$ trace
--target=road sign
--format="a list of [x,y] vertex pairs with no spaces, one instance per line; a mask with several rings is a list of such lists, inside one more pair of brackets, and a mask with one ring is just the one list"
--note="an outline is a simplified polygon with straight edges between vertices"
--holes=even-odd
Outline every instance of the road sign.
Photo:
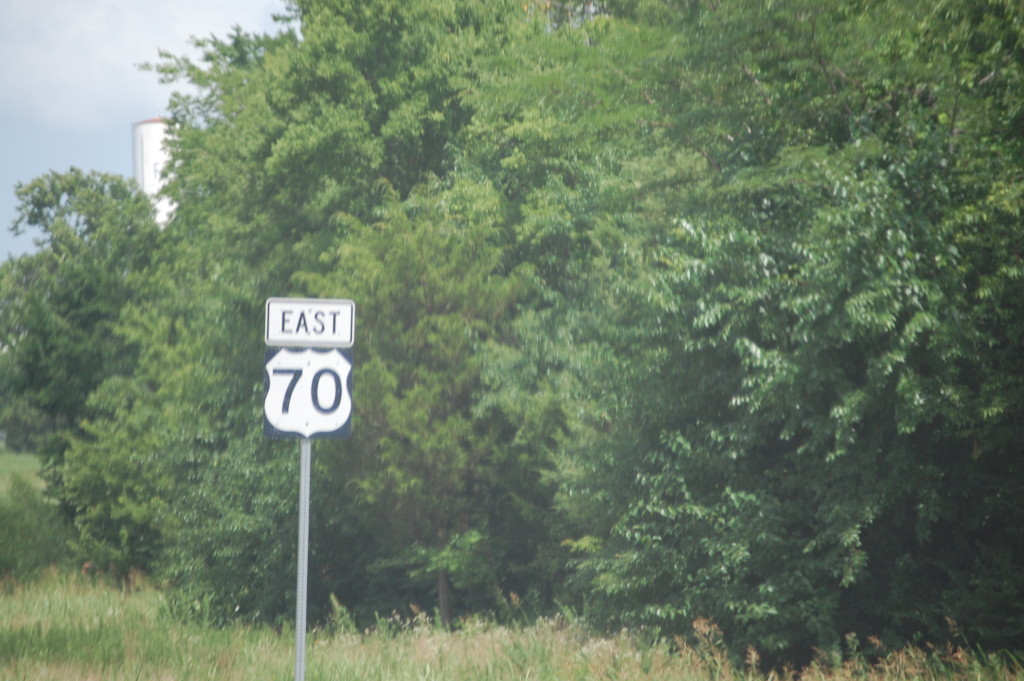
[[296,640],[295,681],[303,681],[305,676],[305,653],[308,551],[311,438],[349,437],[351,430],[351,347],[354,341],[355,305],[351,300],[329,299],[269,298],[266,302],[265,341],[270,348],[266,351],[265,374],[264,432],[269,437],[301,437],[300,460],[299,537],[296,594]]
[[265,373],[264,433],[269,437],[338,438],[350,437],[351,429],[352,400],[351,395],[351,351],[341,349],[320,349],[308,348],[295,350],[280,348],[267,350]]
[[355,308],[353,301],[344,299],[317,299],[276,297],[266,300],[265,339],[268,346],[288,349],[267,350],[265,376],[264,433],[270,437],[349,437],[352,406],[350,385],[352,364],[351,355],[345,348],[350,348],[354,342]]
[[270,298],[266,300],[266,318],[265,339],[267,346],[284,347],[352,347],[354,340],[355,304],[352,300],[336,299]]

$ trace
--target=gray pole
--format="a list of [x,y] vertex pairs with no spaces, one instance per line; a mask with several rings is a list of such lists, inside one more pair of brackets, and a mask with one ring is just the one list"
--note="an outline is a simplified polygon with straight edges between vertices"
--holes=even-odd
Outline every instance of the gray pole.
[[309,505],[310,475],[311,443],[310,438],[302,438],[300,449],[300,483],[297,580],[296,603],[296,642],[295,681],[304,681],[305,676],[306,648],[305,640],[306,634],[307,577],[308,569]]

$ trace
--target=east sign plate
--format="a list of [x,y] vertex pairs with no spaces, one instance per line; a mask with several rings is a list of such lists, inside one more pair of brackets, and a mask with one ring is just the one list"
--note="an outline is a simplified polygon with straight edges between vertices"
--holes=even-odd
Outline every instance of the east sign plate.
[[351,347],[354,341],[355,305],[352,300],[338,299],[269,298],[266,302],[266,324],[265,335],[266,345],[278,347]]

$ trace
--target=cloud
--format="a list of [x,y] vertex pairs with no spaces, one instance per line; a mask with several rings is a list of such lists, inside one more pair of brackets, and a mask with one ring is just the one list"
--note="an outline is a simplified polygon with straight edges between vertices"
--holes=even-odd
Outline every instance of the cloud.
[[59,130],[85,132],[108,124],[111,118],[148,117],[164,111],[171,89],[158,83],[156,73],[139,71],[139,64],[157,61],[161,49],[177,54],[194,54],[189,41],[191,36],[226,35],[235,24],[252,31],[273,31],[272,15],[284,9],[283,0],[38,0],[31,2],[0,2],[0,64],[0,114],[3,118],[34,122]]

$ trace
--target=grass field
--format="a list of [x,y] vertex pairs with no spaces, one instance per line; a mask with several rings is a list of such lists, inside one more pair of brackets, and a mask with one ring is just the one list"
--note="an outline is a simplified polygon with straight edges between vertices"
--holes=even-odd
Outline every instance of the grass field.
[[19,477],[27,481],[31,481],[34,487],[41,489],[43,484],[38,475],[40,464],[38,458],[34,455],[10,453],[0,445],[0,494],[6,493],[10,488],[11,482],[15,477]]
[[[764,681],[1021,681],[1024,677],[1020,664],[1009,657],[968,655],[963,651],[899,651],[874,664],[850,662],[841,667],[813,666],[801,672],[767,672],[731,665],[722,651],[711,645],[694,647],[663,642],[647,642],[626,632],[601,638],[561,620],[545,620],[523,628],[509,628],[486,623],[466,624],[454,633],[439,631],[427,619],[411,623],[396,623],[374,632],[312,632],[309,638],[306,678],[312,681],[417,681],[438,680],[463,681],[583,680]],[[160,590],[143,585],[128,593],[79,574],[53,570],[31,582],[0,581],[0,679],[15,681],[69,680],[141,681],[293,679],[293,632],[243,626],[215,629],[184,623],[169,616]]]

